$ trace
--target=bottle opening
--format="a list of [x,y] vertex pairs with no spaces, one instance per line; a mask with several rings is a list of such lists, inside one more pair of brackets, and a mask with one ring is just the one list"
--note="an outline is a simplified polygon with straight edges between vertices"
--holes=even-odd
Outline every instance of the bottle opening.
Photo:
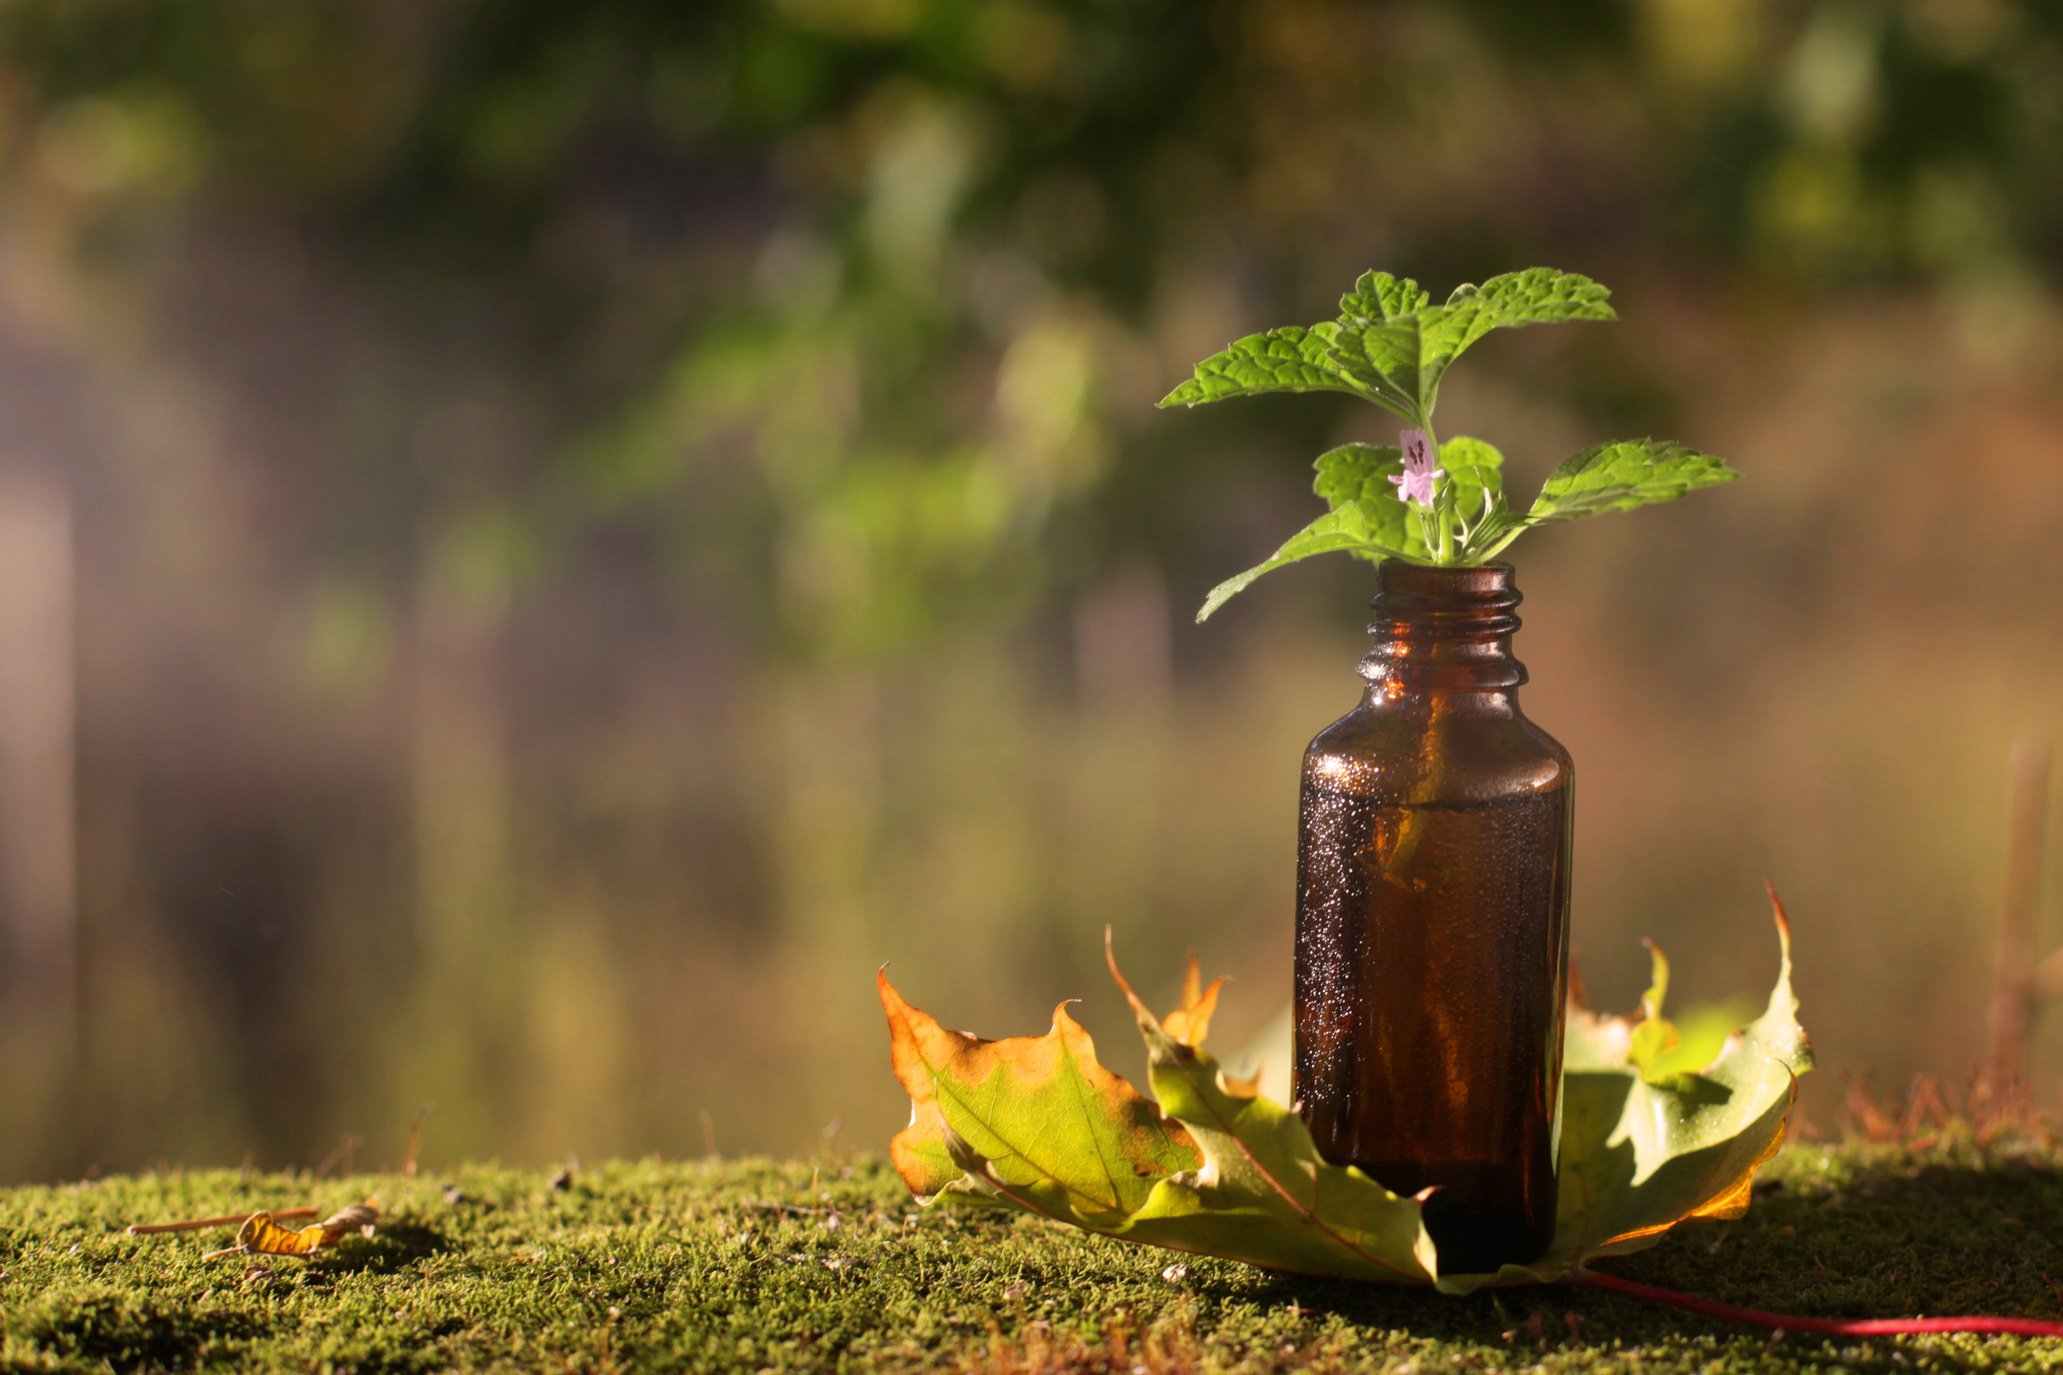
[[1494,563],[1475,567],[1443,568],[1386,560],[1378,568],[1379,590],[1370,603],[1374,616],[1367,629],[1375,643],[1360,667],[1362,676],[1399,690],[1417,686],[1483,689],[1509,688],[1525,682],[1525,669],[1511,652],[1511,638],[1522,623],[1514,611],[1521,600],[1510,564]]

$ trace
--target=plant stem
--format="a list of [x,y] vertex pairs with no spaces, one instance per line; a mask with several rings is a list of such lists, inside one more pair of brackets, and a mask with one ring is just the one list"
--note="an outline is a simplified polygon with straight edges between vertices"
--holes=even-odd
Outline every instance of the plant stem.
[[[241,1226],[253,1214],[238,1214],[165,1223],[130,1224],[125,1231],[130,1235],[147,1235],[180,1232],[226,1226]],[[316,1216],[320,1210],[314,1207],[298,1207],[271,1211],[275,1221]]]
[[[1453,554],[1448,511],[1440,505],[1437,496],[1431,512],[1438,525],[1438,543],[1435,549],[1431,539],[1427,538],[1428,551],[1439,566],[1447,566],[1452,562]],[[1435,469],[1439,467],[1440,448],[1428,416],[1421,416],[1421,426],[1426,438],[1429,461]]]
[[1867,1336],[1954,1333],[2063,1337],[2063,1322],[2035,1319],[1983,1316],[1956,1316],[1931,1318],[1831,1319],[1786,1315],[1720,1303],[1596,1271],[1580,1271],[1573,1277],[1575,1281],[1608,1291],[1745,1324],[1780,1330],[1842,1336]]

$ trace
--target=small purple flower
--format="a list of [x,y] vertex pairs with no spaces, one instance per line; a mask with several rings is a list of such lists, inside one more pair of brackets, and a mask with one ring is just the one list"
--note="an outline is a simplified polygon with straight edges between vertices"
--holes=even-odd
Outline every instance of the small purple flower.
[[1445,476],[1445,469],[1434,466],[1435,461],[1424,429],[1414,428],[1404,431],[1400,437],[1404,466],[1401,474],[1391,475],[1388,480],[1399,487],[1399,498],[1429,510],[1434,505],[1434,480]]

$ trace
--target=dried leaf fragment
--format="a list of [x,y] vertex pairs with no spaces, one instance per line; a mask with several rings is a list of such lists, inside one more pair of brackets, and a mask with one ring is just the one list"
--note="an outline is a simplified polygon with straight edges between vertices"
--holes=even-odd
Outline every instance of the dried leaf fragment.
[[275,1255],[308,1258],[324,1248],[333,1247],[349,1235],[372,1236],[376,1228],[378,1213],[377,1205],[367,1202],[348,1206],[321,1222],[296,1230],[281,1226],[272,1212],[262,1211],[252,1214],[241,1223],[233,1246],[207,1254],[207,1260],[232,1255]]
[[[249,1212],[229,1215],[161,1223],[144,1223],[130,1224],[125,1230],[127,1235],[151,1235],[180,1232],[226,1226],[239,1226],[249,1218]],[[298,1207],[274,1211],[273,1216],[277,1221],[315,1216],[319,1210],[312,1207]]]
[[326,1235],[325,1245],[334,1245],[352,1232],[367,1239],[374,1235],[378,1218],[378,1207],[372,1200],[347,1206],[320,1224]]

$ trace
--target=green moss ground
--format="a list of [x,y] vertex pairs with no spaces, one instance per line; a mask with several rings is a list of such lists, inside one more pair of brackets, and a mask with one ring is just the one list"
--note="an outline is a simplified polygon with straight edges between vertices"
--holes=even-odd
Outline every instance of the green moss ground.
[[[0,1370],[267,1369],[387,1372],[504,1368],[567,1370],[1088,1370],[1705,1371],[1872,1370],[2063,1371],[2063,1343],[1960,1336],[1853,1341],[1772,1335],[1570,1286],[1456,1298],[1278,1276],[1204,1259],[1165,1279],[1172,1256],[1069,1233],[1030,1220],[915,1207],[891,1173],[873,1161],[625,1163],[587,1169],[556,1191],[543,1173],[476,1166],[417,1181],[382,1175],[336,1180],[199,1171],[0,1191]],[[1966,1312],[2063,1317],[2063,1154],[2047,1151],[1799,1146],[1772,1167],[1746,1220],[1698,1227],[1607,1267],[1631,1277],[1735,1303],[1810,1314],[1860,1316]],[[381,1232],[311,1263],[201,1259],[227,1232],[130,1238],[126,1223],[302,1203],[333,1207],[376,1193],[387,1211]]]

